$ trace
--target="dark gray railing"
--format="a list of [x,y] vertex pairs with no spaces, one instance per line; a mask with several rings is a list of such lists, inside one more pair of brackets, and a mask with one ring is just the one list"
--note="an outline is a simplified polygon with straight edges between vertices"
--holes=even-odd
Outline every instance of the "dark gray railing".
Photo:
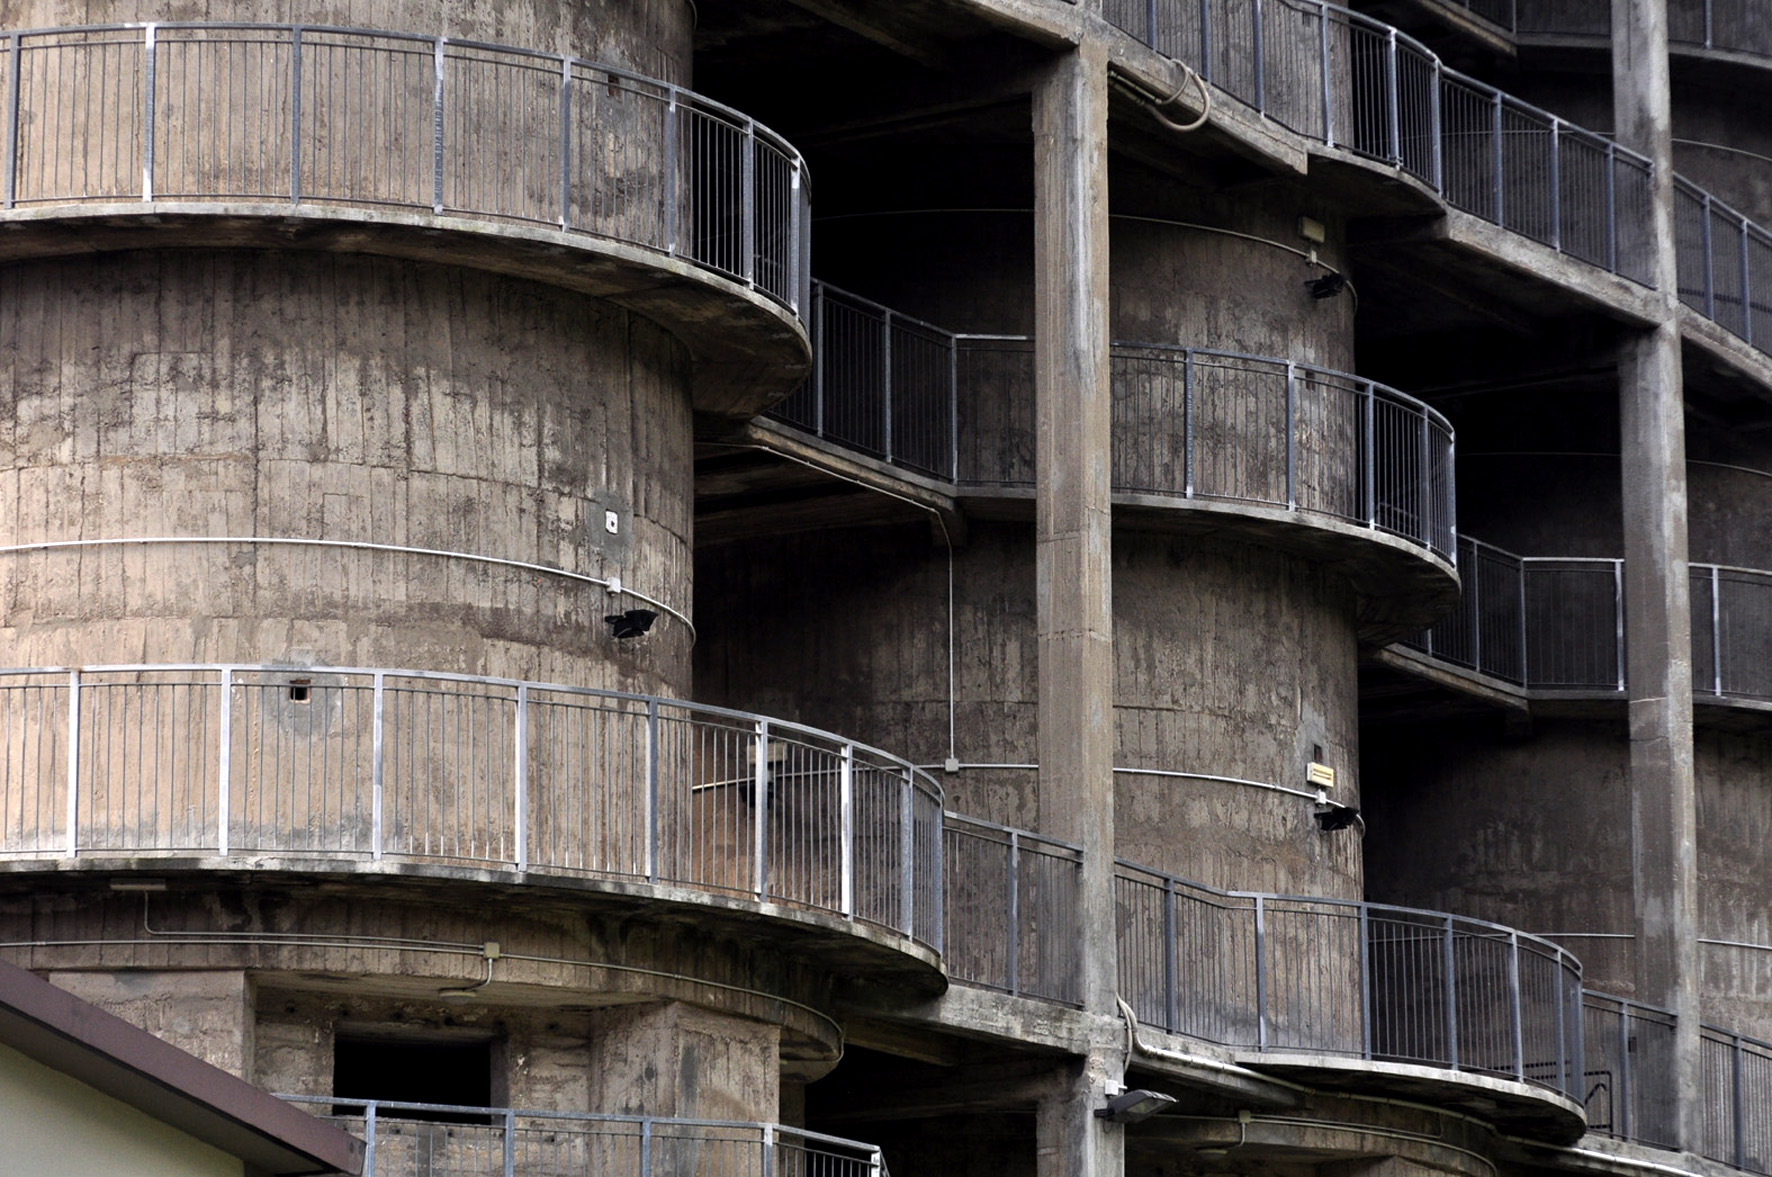
[[[1468,537],[1459,537],[1463,596],[1456,608],[1428,630],[1403,644],[1436,660],[1532,690],[1622,693],[1626,689],[1622,560],[1521,557]],[[1691,564],[1690,581],[1694,693],[1700,696],[1772,701],[1772,573],[1708,564]]]
[[573,57],[434,36],[315,26],[168,22],[33,30],[0,35],[0,92],[7,95],[2,199],[6,209],[85,203],[242,202],[371,207],[536,224],[625,243],[687,261],[764,293],[798,313],[808,303],[809,188],[801,156],[785,141],[739,112],[676,86]]
[[1579,961],[1554,943],[1497,925],[1447,914],[1352,901],[1219,891],[1121,861],[1117,869],[1120,991],[1142,1021],[1179,1033],[1244,1050],[1342,1056],[1483,1073],[1544,1087],[1579,1101],[1584,1097],[1580,969]]
[[[1444,66],[1428,48],[1390,26],[1331,4],[1297,0],[1104,0],[1108,19],[1145,43],[1196,68],[1207,81],[1299,134],[1393,165],[1433,188],[1452,206],[1640,283],[1649,284],[1652,251],[1650,162],[1610,141]],[[1764,353],[1772,354],[1772,234],[1696,186],[1676,178],[1676,237],[1681,301]],[[1749,0],[1673,0],[1669,21],[1677,43],[1772,56],[1772,21]],[[1522,0],[1517,23],[1510,0],[1438,0],[1521,32],[1608,35],[1607,0]]]
[[597,1174],[603,1177],[674,1177],[687,1173],[777,1175],[784,1177],[887,1177],[881,1150],[875,1146],[777,1124],[614,1115],[283,1095],[284,1100],[315,1109],[316,1114],[365,1141],[364,1177],[431,1177],[435,1174],[473,1174],[488,1177],[554,1177],[561,1174]]
[[[1368,379],[1287,360],[1175,345],[1121,342],[1112,347],[1112,475],[1115,494],[1248,504],[1330,518],[1403,538],[1450,559],[1455,555],[1453,435],[1443,415],[1413,397]],[[814,376],[770,416],[819,437],[959,486],[1025,488],[1033,486],[1034,398],[1031,342],[1024,336],[958,335],[816,282],[813,302]]]
[[1398,168],[1430,187],[1454,207],[1531,238],[1575,258],[1644,284],[1651,282],[1650,161],[1445,65],[1424,45],[1382,22],[1334,5],[1303,0],[1103,0],[1107,19],[1152,47],[1195,68],[1206,81],[1293,131]]
[[1081,999],[1076,953],[1081,853],[1078,847],[1043,836],[949,813],[945,815],[945,965],[951,980],[1020,996],[1032,996],[1076,1006]]
[[410,670],[226,665],[143,665],[0,671],[0,738],[11,753],[0,761],[0,857],[182,856],[439,864],[678,886],[856,920],[941,949],[942,792],[929,774],[883,752],[802,725],[669,699],[554,684]]
[[[1590,1131],[1661,1148],[1678,1148],[1677,1093],[1675,1087],[1675,1015],[1662,1009],[1590,991],[1583,994],[1586,1023],[1586,1108]],[[1701,1136],[1695,1151],[1708,1158],[1751,1173],[1772,1174],[1772,1044],[1705,1024],[1700,1036]]]
[[[1760,0],[1668,0],[1667,6],[1670,43],[1677,48],[1717,51],[1772,59],[1772,20]],[[1503,29],[1527,35],[1611,37],[1611,12],[1609,0],[1517,0],[1517,18],[1511,23],[1483,14]],[[1456,3],[1460,0],[1437,0],[1441,3]],[[1499,7],[1497,0],[1487,0],[1491,5]]]

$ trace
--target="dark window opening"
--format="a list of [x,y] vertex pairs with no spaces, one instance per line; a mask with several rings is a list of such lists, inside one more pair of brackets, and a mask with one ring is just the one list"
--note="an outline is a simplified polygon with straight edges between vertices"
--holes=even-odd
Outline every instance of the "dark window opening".
[[1312,761],[1318,763],[1324,763],[1324,750],[1322,745],[1318,744],[1312,744]]
[[290,701],[304,703],[310,700],[311,679],[296,679],[291,681],[288,690],[288,697]]
[[[493,1042],[417,1041],[368,1036],[337,1038],[334,1047],[333,1096],[345,1099],[483,1108],[492,1106]],[[377,1117],[445,1123],[484,1124],[492,1121],[488,1115],[406,1108],[380,1108]],[[362,1103],[336,1103],[334,1115],[361,1116],[365,1111]]]

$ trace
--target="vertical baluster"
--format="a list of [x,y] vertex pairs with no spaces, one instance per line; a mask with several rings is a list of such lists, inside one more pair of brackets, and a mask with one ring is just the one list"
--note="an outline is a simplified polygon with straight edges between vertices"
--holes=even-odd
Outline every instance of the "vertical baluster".
[[1740,246],[1739,257],[1742,322],[1742,337],[1751,347],[1754,343],[1754,325],[1753,320],[1750,251],[1750,223],[1744,216],[1740,222]]
[[1561,251],[1562,234],[1561,229],[1563,215],[1561,197],[1560,120],[1553,118],[1550,127],[1549,146],[1550,200],[1550,244],[1552,248]]
[[[558,223],[563,231],[570,229],[572,156],[571,139],[573,96],[572,59],[564,54],[560,61],[558,146],[559,174],[558,190],[559,210]],[[665,149],[662,154],[662,165],[665,171],[666,205],[664,220],[668,227],[669,221],[670,190],[676,164],[670,145],[669,123],[667,123]]]
[[1495,90],[1492,100],[1492,130],[1493,146],[1492,175],[1493,219],[1497,225],[1506,226],[1504,182],[1505,162],[1504,137],[1504,108],[1502,94]]
[[1176,901],[1175,884],[1173,877],[1164,875],[1163,909],[1164,1002],[1165,1029],[1172,1033],[1177,1031],[1177,956],[1179,949],[1176,939],[1175,905]]
[[1210,84],[1214,79],[1214,72],[1212,68],[1212,61],[1210,25],[1210,0],[1199,0],[1200,54],[1200,75]]
[[1387,132],[1388,160],[1393,166],[1401,166],[1400,101],[1398,70],[1398,32],[1393,26],[1387,33],[1385,60],[1385,92],[1387,108]]
[[1296,424],[1297,412],[1296,365],[1288,360],[1286,367],[1285,433],[1286,455],[1285,477],[1287,509],[1294,512],[1297,508],[1296,465]]
[[[1509,970],[1508,975],[1510,1019],[1513,1050],[1513,1073],[1519,1082],[1525,1082],[1524,1033],[1521,985],[1519,932],[1509,931]],[[1562,1000],[1561,976],[1557,980],[1557,1000],[1559,1008]],[[1557,1049],[1561,1055],[1563,1044],[1560,1033],[1557,1037]]]
[[659,879],[662,850],[660,842],[659,795],[660,735],[659,702],[655,697],[647,700],[646,743],[645,874],[651,883]]
[[384,850],[384,819],[385,673],[378,671],[373,675],[372,732],[372,859],[380,861]]
[[883,392],[882,411],[882,431],[884,460],[890,463],[893,458],[894,443],[893,434],[893,311],[887,310],[883,313],[882,330],[882,388]]
[[1192,499],[1195,493],[1194,395],[1194,366],[1192,349],[1185,349],[1183,355],[1183,413],[1185,498]]
[[1704,263],[1704,315],[1714,321],[1716,317],[1715,304],[1715,282],[1713,230],[1712,219],[1712,203],[1713,199],[1709,193],[1704,193],[1702,199],[1702,210],[1701,235]]
[[1723,648],[1720,639],[1720,578],[1718,566],[1712,565],[1710,569],[1711,588],[1711,638],[1713,665],[1713,693],[1720,697],[1723,692]]
[[679,250],[679,206],[678,174],[684,163],[679,157],[680,119],[679,94],[674,86],[668,92],[664,133],[665,189],[665,247],[668,254],[675,257]]
[[901,782],[901,844],[900,851],[901,929],[907,937],[914,935],[914,903],[916,874],[915,865],[915,838],[913,784],[911,773],[906,769]]
[[1442,65],[1436,57],[1432,62],[1432,73],[1430,101],[1431,170],[1431,183],[1436,192],[1443,194],[1445,190],[1442,133],[1443,122],[1442,109]]
[[959,346],[957,337],[950,336],[948,340],[948,370],[947,397],[949,428],[950,481],[957,483],[959,479],[958,402],[958,354]]
[[292,29],[291,38],[290,162],[290,202],[298,205],[301,201],[301,162],[302,27],[298,25]]
[[1268,1042],[1266,937],[1265,932],[1265,899],[1259,895],[1254,899],[1254,918],[1255,948],[1258,1051],[1266,1051]]
[[1737,1168],[1746,1168],[1744,1115],[1745,1111],[1743,1084],[1743,1041],[1741,1035],[1735,1034],[1732,1039],[1731,1064],[1733,1139],[1733,1165]]
[[16,206],[18,163],[20,148],[20,71],[22,66],[21,35],[15,32],[9,36],[8,59],[8,74],[7,153],[4,200],[6,208],[10,209]]
[[154,114],[156,79],[157,29],[155,23],[149,22],[144,27],[144,50],[143,143],[141,197],[144,202],[154,201]]
[[1460,1055],[1458,1029],[1454,917],[1448,914],[1444,919],[1443,944],[1444,994],[1446,1013],[1445,1031],[1448,1057],[1446,1061],[1453,1070],[1460,1069]]
[[855,914],[854,857],[855,834],[854,821],[854,745],[844,745],[840,766],[840,871],[841,911],[846,918],[853,919]]
[[521,684],[517,690],[514,723],[513,797],[515,866],[518,872],[526,872],[529,868],[528,829],[529,825],[528,732],[529,687]]
[[1633,1139],[1632,1090],[1633,1079],[1630,1043],[1630,1005],[1620,1000],[1619,1006],[1620,1012],[1618,1054],[1620,1061],[1620,1068],[1617,1121],[1620,1134],[1625,1140]]
[[768,816],[770,807],[769,734],[769,720],[758,719],[755,730],[753,776],[753,821],[754,887],[759,901],[767,901]]
[[1613,564],[1615,604],[1615,632],[1616,676],[1617,690],[1622,693],[1626,690],[1626,662],[1624,620],[1624,609],[1623,560],[1614,560]]
[[797,158],[791,165],[788,198],[789,210],[788,272],[784,279],[788,288],[782,292],[788,297],[790,309],[798,315],[802,308],[801,293],[803,283],[802,266],[808,264],[803,261],[801,249],[802,217],[802,184],[801,163]]
[[747,285],[754,288],[756,272],[755,145],[755,124],[747,119],[741,141],[741,256],[740,260],[742,276]]
[[1320,48],[1321,100],[1323,108],[1323,140],[1326,145],[1335,147],[1335,131],[1333,117],[1332,73],[1329,32],[1329,10],[1327,4],[1319,4],[1317,12],[1318,16]]
[[66,857],[75,858],[78,851],[78,822],[80,773],[81,673],[77,668],[69,673],[68,738],[68,762],[66,795]]
[[432,204],[434,214],[441,215],[444,208],[444,114],[445,54],[446,38],[439,36],[434,39],[433,54],[432,165]]
[[1008,991],[1015,996],[1020,994],[1019,954],[1020,950],[1020,839],[1017,831],[1011,830],[1009,835],[1007,881],[1007,974],[1006,978]]
[[1369,907],[1362,902],[1358,907],[1359,942],[1357,946],[1361,1010],[1361,1045],[1363,1058],[1371,1059],[1373,1055],[1373,1024],[1374,1010],[1371,968]]
[[371,1100],[365,1107],[365,1116],[364,1139],[365,1145],[363,1177],[375,1177],[377,1153],[377,1104]]
[[1264,22],[1262,0],[1251,0],[1253,21],[1253,62],[1255,97],[1255,105],[1258,112],[1265,114],[1265,93]]
[[223,857],[229,856],[230,848],[229,838],[231,793],[231,747],[233,670],[230,666],[221,670],[218,731],[217,816],[217,834],[218,854]]
[[515,1161],[516,1131],[514,1110],[506,1108],[503,1113],[503,1177],[515,1177]]

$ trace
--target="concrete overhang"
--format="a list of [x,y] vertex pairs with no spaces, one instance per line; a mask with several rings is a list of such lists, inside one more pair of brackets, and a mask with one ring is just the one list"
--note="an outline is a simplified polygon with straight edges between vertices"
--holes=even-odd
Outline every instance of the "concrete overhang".
[[345,1132],[12,965],[0,961],[0,1043],[246,1163],[250,1172],[274,1175],[361,1173],[364,1161],[364,1144]]
[[540,282],[603,299],[660,325],[679,339],[694,359],[694,407],[699,414],[732,418],[750,418],[791,393],[810,371],[811,351],[807,333],[790,309],[739,282],[665,253],[604,238],[530,224],[339,204],[159,201],[37,206],[0,211],[0,263],[143,249],[266,249],[357,253],[475,269]]
[[1504,1131],[1555,1144],[1573,1143],[1587,1131],[1583,1106],[1547,1088],[1489,1074],[1438,1067],[1329,1055],[1245,1052],[1237,1055],[1238,1062],[1252,1070],[1274,1073],[1322,1090],[1412,1101],[1478,1118]]
[[323,885],[334,894],[359,888],[381,900],[399,896],[448,904],[462,902],[463,887],[480,888],[474,898],[516,905],[541,904],[602,916],[713,925],[717,930],[843,975],[865,976],[875,985],[912,998],[934,997],[947,987],[938,954],[923,945],[859,921],[785,903],[756,901],[686,886],[593,878],[563,873],[529,872],[390,860],[343,862],[337,858],[242,853],[228,857],[146,856],[84,852],[78,858],[0,860],[0,893],[17,889],[39,891],[53,880],[105,882],[112,876],[149,875],[172,884],[194,881],[203,888]]

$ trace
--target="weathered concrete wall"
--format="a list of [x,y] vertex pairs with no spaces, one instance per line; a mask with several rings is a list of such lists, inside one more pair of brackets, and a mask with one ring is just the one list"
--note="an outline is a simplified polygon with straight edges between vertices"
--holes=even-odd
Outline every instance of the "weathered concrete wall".
[[[1284,358],[1349,371],[1353,366],[1353,299],[1313,300],[1304,283],[1326,273],[1291,251],[1317,249],[1325,262],[1343,269],[1343,223],[1322,200],[1282,183],[1241,189],[1235,197],[1206,194],[1128,167],[1114,171],[1110,328],[1114,340],[1173,343]],[[1010,210],[985,213],[929,213],[841,219],[819,229],[819,273],[840,286],[958,332],[1027,334],[1033,324],[1032,241],[1029,215]],[[1296,232],[1300,214],[1326,222],[1329,243],[1315,247]]]
[[[658,327],[595,301],[515,280],[376,259],[312,255],[167,253],[19,265],[0,271],[0,515],[13,542],[152,537],[278,537],[401,545],[525,561],[622,581],[689,612],[689,370],[683,351]],[[643,641],[617,645],[601,620],[617,599],[564,578],[443,558],[316,548],[223,545],[79,549],[0,557],[1,644],[11,665],[197,660],[393,666],[519,676],[669,693],[687,688],[688,631],[667,615]],[[604,509],[619,511],[621,534],[605,532]]]
[[447,0],[120,0],[0,0],[0,28],[15,29],[157,20],[300,23],[435,34],[573,55],[620,66],[680,84],[689,85],[694,9],[689,0]]
[[233,969],[178,971],[143,969],[110,972],[65,970],[49,971],[46,979],[75,996],[144,1029],[215,1066],[241,1077],[250,1078],[256,1069],[252,1014],[253,998],[251,982],[244,971]]
[[[1367,881],[1371,899],[1473,915],[1532,931],[1629,933],[1633,930],[1629,814],[1625,789],[1626,735],[1622,721],[1539,720],[1529,738],[1505,739],[1498,720],[1429,727],[1387,727],[1366,732],[1364,762],[1369,834],[1366,844]],[[1700,937],[1772,946],[1772,772],[1772,736],[1721,731],[1701,724],[1696,734]],[[1772,952],[1703,944],[1701,997],[1705,1020],[1763,1038],[1772,1032]],[[1631,941],[1572,937],[1564,942],[1582,961],[1588,988],[1631,997]]]
[[[1622,721],[1539,720],[1528,740],[1507,740],[1496,717],[1453,724],[1389,726],[1364,732],[1362,765],[1368,834],[1365,844],[1368,899],[1489,919],[1526,931],[1630,934],[1634,926],[1625,730]],[[1587,986],[1615,995],[1632,996],[1634,969],[1627,939],[1570,939],[1564,942],[1582,961]]]
[[[1358,805],[1353,594],[1333,576],[1293,557],[1215,540],[1120,530],[1114,536],[1117,765],[1200,773],[1300,786],[1315,744],[1339,774],[1337,800]],[[697,668],[697,697],[829,727],[922,763],[939,764],[947,757],[947,554],[915,528],[806,535],[704,547],[698,556],[698,579],[706,609]],[[1321,836],[1305,800],[1241,786],[1120,774],[1117,802],[1118,854],[1215,886],[1341,895],[1360,892],[1356,835]],[[1036,764],[1033,555],[1028,529],[1020,525],[978,523],[955,556],[955,754],[965,764]],[[950,809],[1006,824],[1039,829],[1042,817],[1033,772],[970,770],[943,778]]]

